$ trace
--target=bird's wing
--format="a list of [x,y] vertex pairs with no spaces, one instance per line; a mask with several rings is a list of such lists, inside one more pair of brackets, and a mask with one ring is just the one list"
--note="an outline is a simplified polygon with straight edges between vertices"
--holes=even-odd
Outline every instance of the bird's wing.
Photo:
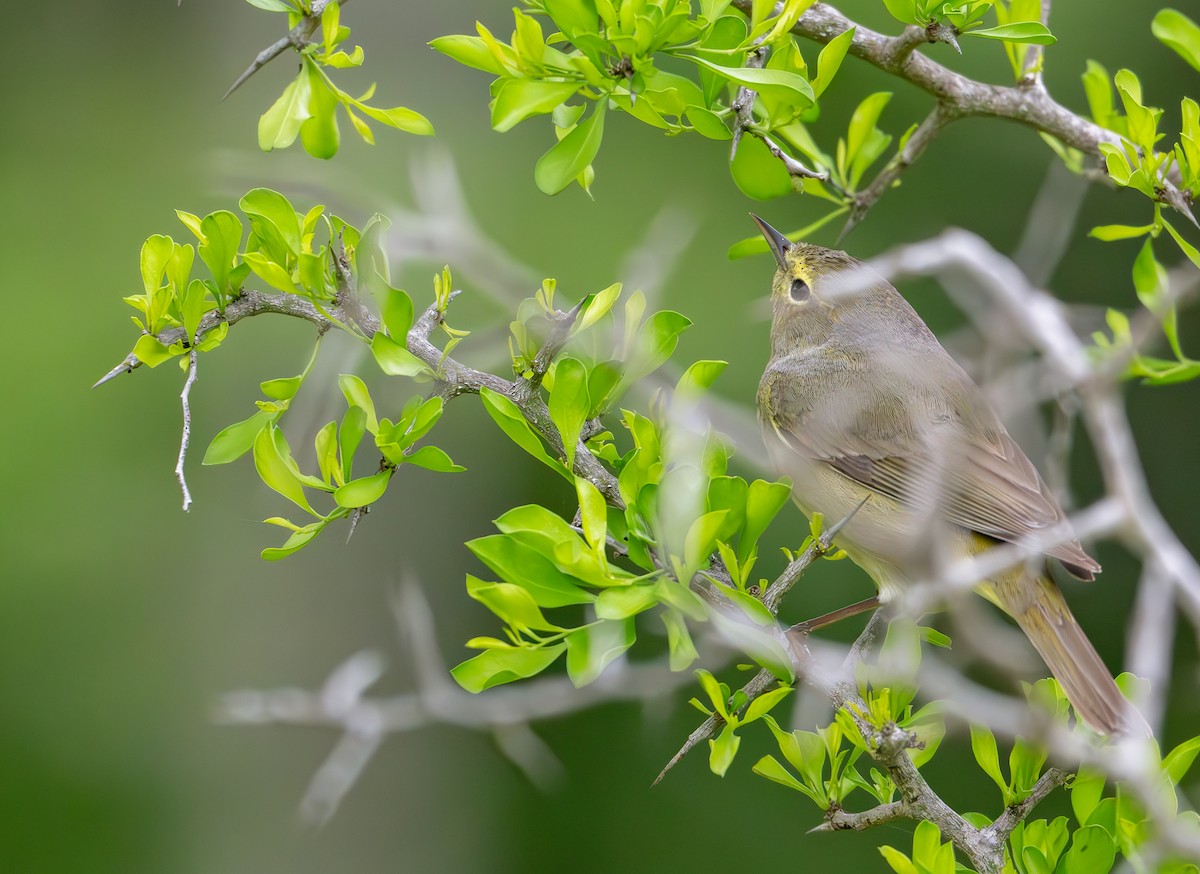
[[[1013,542],[1063,521],[1064,513],[1027,457],[984,403],[967,405],[968,409],[985,410],[986,420],[964,428],[955,411],[952,397],[927,421],[913,422],[910,411],[916,406],[895,398],[890,402],[875,395],[865,400],[848,391],[793,414],[781,412],[797,405],[771,402],[768,421],[781,440],[792,450],[825,463],[869,489],[916,508],[938,509],[947,521],[998,540]],[[1092,579],[1101,568],[1074,539],[1047,551],[1081,579]],[[870,402],[873,413],[869,418],[853,408],[857,399],[863,407]],[[971,383],[963,390],[979,392]]]

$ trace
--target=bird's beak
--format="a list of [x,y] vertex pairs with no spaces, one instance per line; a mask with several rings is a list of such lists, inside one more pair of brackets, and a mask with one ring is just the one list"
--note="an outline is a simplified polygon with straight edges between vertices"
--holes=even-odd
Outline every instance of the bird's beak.
[[781,269],[787,269],[786,254],[792,245],[786,236],[771,226],[755,214],[751,213],[751,217],[757,224],[778,264]]

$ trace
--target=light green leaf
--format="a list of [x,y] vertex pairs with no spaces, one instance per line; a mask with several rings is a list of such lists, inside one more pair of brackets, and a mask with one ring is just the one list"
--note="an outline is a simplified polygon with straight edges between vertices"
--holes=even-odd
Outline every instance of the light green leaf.
[[962,31],[961,36],[971,36],[1017,43],[1041,45],[1053,45],[1058,41],[1043,23],[1032,21],[1020,21],[989,28]]
[[780,99],[793,99],[798,96],[808,104],[815,100],[813,89],[807,79],[797,73],[781,70],[741,67],[723,67],[698,56],[692,55],[684,57],[724,78],[737,84]]
[[175,357],[176,353],[171,352],[168,347],[163,344],[155,337],[145,333],[137,341],[132,351],[133,355],[144,364],[152,368],[156,367],[160,364]]
[[1159,11],[1152,21],[1151,27],[1153,35],[1177,53],[1195,69],[1200,70],[1200,27],[1188,17],[1174,9],[1167,8]]
[[485,387],[480,390],[480,398],[490,416],[508,436],[515,443],[535,458],[565,477],[574,478],[560,464],[547,453],[540,439],[534,432],[515,403],[504,395]]
[[606,544],[607,524],[607,505],[601,493],[588,479],[576,476],[575,481],[577,496],[579,502],[581,526],[586,540],[598,555],[603,556]]
[[352,374],[341,374],[338,379],[339,387],[347,401],[348,405],[361,408],[366,415],[366,430],[375,435],[378,431],[378,422],[373,401],[365,384],[361,378]]
[[561,627],[549,622],[542,613],[537,603],[528,590],[518,585],[507,583],[485,582],[471,575],[466,576],[466,586],[469,596],[482,604],[508,624],[519,630],[530,629],[536,631],[563,631]]
[[615,283],[599,292],[597,292],[578,318],[573,328],[572,334],[584,331],[609,312],[621,293],[622,283]]
[[534,170],[535,183],[544,194],[553,195],[562,191],[592,163],[602,142],[606,100],[601,99],[588,118],[578,124],[538,160]]
[[774,157],[769,148],[758,137],[744,136],[730,162],[730,173],[736,185],[746,196],[759,200],[767,200],[788,195],[793,192],[792,178],[781,161]]
[[1007,799],[1008,789],[1008,782],[1001,773],[996,741],[990,730],[983,726],[971,725],[971,745],[974,756],[981,769],[995,782]]
[[819,97],[830,85],[837,73],[853,40],[857,28],[854,25],[827,43],[818,56],[818,73],[811,83],[815,96]]
[[482,38],[465,35],[447,35],[435,39],[428,43],[431,47],[461,64],[498,76],[506,74],[504,68],[498,63]]
[[773,756],[767,755],[760,759],[752,768],[752,772],[789,788],[808,794],[807,788],[779,763]]
[[[329,159],[337,153],[340,143],[340,133],[336,116],[339,101],[312,59],[305,57],[303,74],[308,76],[310,94],[308,106],[309,117],[303,121],[300,127],[300,136],[305,150],[314,157],[322,159]],[[338,4],[330,4],[326,9],[332,8]]]
[[683,614],[675,609],[669,608],[660,614],[661,619],[667,631],[670,669],[674,671],[681,671],[692,665],[699,656],[687,627],[686,621]]
[[710,752],[710,770],[718,776],[724,776],[734,759],[742,739],[736,734],[732,725],[726,724],[716,738],[709,740]]
[[302,484],[286,461],[291,460],[291,454],[281,430],[272,423],[258,432],[253,443],[253,453],[256,469],[263,482],[269,487],[313,515],[317,515],[307,500]]
[[661,602],[655,585],[636,585],[605,588],[597,597],[595,607],[597,617],[603,619],[623,619],[631,617],[652,607]]
[[587,381],[587,370],[583,363],[571,357],[563,357],[555,364],[553,389],[551,390],[548,404],[550,415],[562,439],[568,469],[572,469],[582,427],[590,408]]
[[376,333],[371,340],[371,351],[381,370],[387,375],[413,377],[431,372],[428,366],[399,343],[383,333]]
[[556,607],[593,602],[596,597],[580,587],[576,580],[559,570],[550,560],[531,547],[511,535],[492,535],[468,541],[466,545],[483,563],[504,580],[529,590],[538,604],[544,607]]
[[311,84],[306,71],[303,71],[286,87],[278,99],[260,118],[258,128],[258,142],[260,149],[268,152],[276,148],[286,148],[294,142],[305,120],[310,117]]
[[535,649],[489,649],[455,667],[451,672],[454,679],[468,692],[477,693],[498,685],[533,676],[548,668],[566,649],[566,643]]
[[1152,232],[1156,226],[1152,224],[1144,226],[1108,225],[1094,227],[1089,232],[1088,236],[1104,241],[1111,241],[1141,237]]
[[202,464],[207,465],[225,464],[234,461],[249,451],[260,431],[274,419],[274,415],[260,409],[250,418],[226,427],[215,436],[207,448]]
[[493,129],[499,132],[506,132],[530,116],[548,113],[574,95],[584,83],[580,82],[559,82],[536,79],[505,78],[501,85],[492,104],[491,122]]
[[566,637],[568,676],[576,687],[584,686],[595,680],[610,663],[624,653],[634,642],[636,637],[633,619],[609,620],[581,628]]
[[465,467],[454,463],[448,454],[437,446],[424,446],[404,458],[404,462],[437,472],[460,472],[466,470]]
[[395,470],[390,468],[376,474],[350,481],[336,489],[332,496],[339,506],[346,508],[360,508],[376,502],[383,496]]

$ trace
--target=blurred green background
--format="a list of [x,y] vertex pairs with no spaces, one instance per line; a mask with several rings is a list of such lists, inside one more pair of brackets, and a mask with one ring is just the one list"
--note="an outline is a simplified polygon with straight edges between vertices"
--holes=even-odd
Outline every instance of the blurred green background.
[[[172,471],[179,438],[178,370],[143,370],[94,392],[87,387],[125,354],[135,339],[121,296],[139,291],[138,247],[151,232],[187,237],[172,211],[229,208],[246,189],[262,183],[285,191],[301,209],[317,201],[359,223],[377,209],[412,208],[411,162],[451,155],[478,226],[535,279],[555,275],[569,300],[623,279],[622,264],[665,206],[693,237],[679,264],[647,293],[693,318],[678,359],[728,358],[717,392],[748,408],[766,355],[767,325],[755,303],[767,290],[768,260],[726,261],[725,247],[752,232],[745,214],[751,207],[782,228],[800,227],[819,213],[800,198],[753,205],[729,181],[723,145],[685,137],[669,140],[623,116],[611,116],[591,201],[576,188],[547,199],[532,184],[533,161],[553,140],[544,120],[500,136],[489,129],[485,75],[458,66],[424,46],[437,35],[471,31],[476,17],[507,35],[512,13],[504,2],[353,3],[342,18],[367,51],[366,71],[346,74],[354,89],[379,80],[378,105],[406,104],[428,115],[439,133],[432,143],[380,128],[374,149],[345,136],[342,153],[326,164],[293,150],[265,155],[255,148],[255,123],[295,68],[290,56],[271,64],[224,104],[218,98],[257,51],[280,36],[282,20],[238,2],[24,4],[10,50],[0,146],[1,240],[9,313],[0,323],[5,501],[0,509],[0,870],[7,872],[644,871],[766,866],[801,870],[882,870],[877,842],[908,846],[907,828],[804,837],[819,815],[806,801],[747,773],[765,745],[753,738],[724,782],[710,775],[698,753],[653,791],[649,781],[698,720],[683,696],[646,708],[619,704],[534,726],[566,766],[562,788],[542,795],[482,735],[444,727],[389,738],[334,820],[320,831],[299,825],[296,804],[336,737],[326,730],[222,727],[211,719],[218,696],[236,687],[317,686],[335,665],[365,646],[388,654],[382,693],[412,686],[387,600],[402,578],[419,579],[434,607],[446,661],[460,660],[466,637],[493,633],[494,619],[464,596],[463,573],[479,570],[461,541],[490,532],[490,521],[507,507],[537,499],[565,510],[571,499],[527,460],[492,440],[491,425],[470,398],[451,405],[438,441],[471,472],[457,477],[408,472],[346,546],[337,531],[290,561],[266,565],[256,552],[282,538],[258,521],[281,510],[247,463],[205,470],[197,462],[213,433],[252,412],[258,380],[299,372],[309,351],[308,327],[264,319],[238,326],[218,354],[204,357],[194,394],[193,511],[183,515]],[[952,127],[845,244],[863,258],[960,224],[1012,253],[1053,156],[1027,129],[971,120]],[[1079,77],[1087,57],[1140,73],[1149,102],[1167,107],[1165,130],[1178,130],[1178,98],[1200,92],[1200,76],[1151,38],[1152,5],[1107,1],[1056,5],[1046,78],[1051,92],[1072,109],[1085,108]],[[1196,551],[1200,383],[1161,389],[1129,387],[1129,405],[1153,489],[1172,525]],[[1067,301],[1133,306],[1129,269],[1137,244],[1102,244],[1084,237],[1092,224],[1148,220],[1139,197],[1093,188],[1052,289]],[[1102,581],[1067,593],[1108,663],[1117,667],[1139,567],[1116,546],[1101,544]],[[827,147],[866,88],[897,91],[881,122],[897,134],[927,111],[928,98],[850,59],[824,103]],[[999,803],[959,742],[945,746],[928,773],[952,805],[994,811]],[[847,563],[819,567],[795,595],[792,609],[810,616],[868,593],[866,579]],[[1181,627],[1167,744],[1194,732],[1199,713],[1192,632]],[[320,364],[329,395],[312,379],[293,427],[322,422],[337,406],[331,375],[366,363],[345,345],[330,344]],[[468,276],[454,321],[482,330],[504,318],[483,275]],[[931,56],[975,75],[1008,80],[1000,46],[972,42],[962,60],[937,45]],[[932,283],[904,286],[935,330],[952,330],[963,318]],[[421,306],[441,257],[411,256],[395,268]],[[879,28],[892,29],[879,2],[846,2],[843,11]],[[793,546],[802,538],[800,515],[788,510],[777,541]],[[1095,494],[1093,466],[1081,451],[1076,492]],[[1200,344],[1195,316],[1183,318],[1192,351]],[[1196,18],[1200,3],[1175,4]]]

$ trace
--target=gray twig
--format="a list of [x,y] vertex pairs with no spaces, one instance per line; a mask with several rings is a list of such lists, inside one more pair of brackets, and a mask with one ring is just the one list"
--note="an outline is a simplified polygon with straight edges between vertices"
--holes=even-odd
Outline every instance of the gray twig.
[[186,479],[184,467],[190,440],[191,421],[190,400],[190,391],[197,378],[197,372],[198,352],[194,347],[188,351],[189,359],[188,372],[180,395],[182,408],[182,427],[180,448],[175,469],[176,477],[180,485],[183,497],[182,508],[184,512],[190,511],[192,500]]

